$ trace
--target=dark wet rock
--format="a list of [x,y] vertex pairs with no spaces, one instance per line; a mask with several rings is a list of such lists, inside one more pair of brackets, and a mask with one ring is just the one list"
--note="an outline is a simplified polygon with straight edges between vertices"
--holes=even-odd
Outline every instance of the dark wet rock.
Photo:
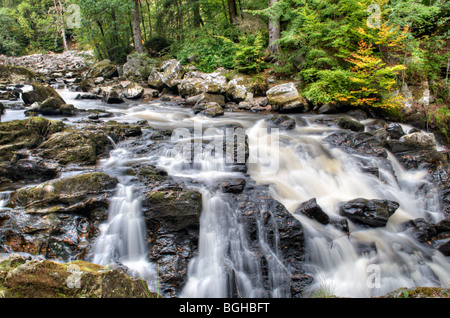
[[147,232],[149,239],[149,258],[152,262],[157,263],[160,275],[160,283],[161,293],[168,295],[178,295],[186,281],[189,260],[195,256],[197,252],[198,245],[200,217],[202,210],[202,195],[195,191],[179,189],[177,190],[158,190],[146,193],[142,203],[145,222],[147,227]]
[[397,140],[406,134],[405,133],[401,125],[397,123],[392,123],[388,125],[387,124],[386,130],[390,139],[394,139]]
[[32,84],[33,88],[34,89],[28,92],[24,92],[22,95],[22,99],[26,105],[31,105],[35,103],[35,102],[40,103],[41,103],[48,99],[53,97],[54,98],[58,99],[62,104],[66,104],[66,103],[55,89],[50,86],[39,83],[34,83]]
[[112,104],[119,104],[124,103],[124,101],[123,99],[117,91],[113,89],[110,89],[105,91],[104,90],[102,99],[105,103]]
[[61,100],[55,97],[50,97],[43,102],[39,104],[38,102],[33,105],[38,104],[37,107],[33,107],[26,111],[25,112],[26,115],[31,114],[41,114],[45,116],[72,116],[76,115],[77,109],[72,105],[66,104]]
[[[273,252],[280,259],[282,264],[277,264],[277,274],[282,276],[278,277],[283,283],[281,292],[286,292],[288,296],[296,298],[301,297],[309,285],[312,281],[311,277],[305,274],[303,267],[305,256],[305,241],[303,228],[300,222],[280,203],[272,198],[265,187],[254,187],[250,186],[242,193],[232,198],[236,198],[227,202],[233,202],[232,208],[246,231],[246,235],[249,240],[250,248],[261,258],[260,263],[263,265],[262,272],[267,274],[271,255],[267,254],[267,248],[271,248]],[[270,279],[264,275],[263,279]],[[264,243],[259,239],[263,237]]]
[[236,193],[234,194],[240,193],[242,192],[245,186],[246,182],[247,181],[243,178],[238,178],[234,179],[225,181],[221,184],[221,188],[223,192],[228,193]]
[[298,207],[294,213],[295,214],[301,214],[306,216],[319,222],[320,223],[325,225],[330,223],[330,219],[329,217],[322,209],[317,203],[316,198],[314,198],[304,202]]
[[331,134],[323,139],[324,141],[334,146],[338,147],[348,153],[355,154],[370,156],[381,157],[387,158],[387,151],[383,148],[384,141],[379,138],[373,134],[366,132],[356,132],[340,131]]
[[93,100],[102,99],[102,96],[96,95],[98,94],[90,93],[86,93],[82,94],[78,94],[75,98],[75,100]]
[[272,127],[276,127],[281,129],[285,129],[290,130],[288,129],[293,129],[296,127],[296,123],[295,119],[287,115],[269,115],[265,120],[271,128]]
[[348,129],[352,131],[359,132],[363,132],[365,128],[365,126],[357,121],[346,117],[340,117],[337,122],[338,126],[344,129]]
[[0,287],[3,297],[10,298],[150,298],[157,297],[156,293],[150,292],[146,282],[140,279],[131,277],[117,269],[113,269],[82,261],[75,261],[67,263],[61,263],[48,260],[33,259],[13,254],[7,258],[0,261]]
[[388,200],[371,200],[359,198],[347,202],[341,205],[340,210],[340,214],[346,217],[353,222],[372,227],[382,227],[386,225],[388,221],[390,216],[392,216],[399,207],[399,204],[396,202]]
[[2,183],[11,183],[19,181],[38,182],[49,180],[55,178],[59,172],[55,166],[48,163],[47,161],[40,158],[32,157],[28,151],[18,151],[11,161],[0,162],[0,177],[4,179]]
[[418,219],[411,220],[403,223],[403,226],[410,229],[410,234],[420,242],[423,243],[430,243],[437,234],[436,228],[435,224],[430,223],[425,220],[426,219],[420,218]]

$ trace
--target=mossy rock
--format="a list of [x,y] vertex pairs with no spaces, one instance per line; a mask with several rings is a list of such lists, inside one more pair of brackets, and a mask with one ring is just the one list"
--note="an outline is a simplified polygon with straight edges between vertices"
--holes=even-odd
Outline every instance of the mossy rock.
[[17,66],[7,65],[0,65],[0,81],[7,83],[15,83],[22,82],[27,83],[31,82],[37,78],[38,76],[32,71],[26,68]]
[[112,269],[83,261],[76,261],[68,263],[58,263],[47,260],[19,260],[17,256],[13,256],[14,262],[9,261],[10,257],[0,262],[0,290],[4,298],[155,298],[159,296],[156,293],[150,292],[146,282],[140,279],[131,277],[116,269]]
[[450,298],[450,288],[428,287],[416,287],[414,288],[400,288],[379,298]]
[[62,212],[69,212],[72,210],[80,210],[103,205],[107,205],[105,194],[110,190],[114,190],[119,181],[102,172],[94,172],[81,174],[51,181],[32,187],[24,188],[14,192],[11,197],[7,205],[11,207],[23,207],[29,212],[51,213]]
[[50,135],[61,131],[65,128],[65,124],[59,121],[54,121],[39,117],[34,117],[23,120],[17,120],[0,123],[0,161],[7,161],[11,160],[17,150],[24,149],[31,149],[40,145]]
[[45,101],[49,98],[53,97],[59,100],[62,104],[66,104],[62,97],[59,94],[53,87],[39,83],[36,82],[32,84],[33,88],[33,90],[28,92],[24,92],[22,95],[22,99],[26,105],[31,105],[36,102],[41,103]]
[[44,158],[54,160],[63,165],[73,164],[94,165],[97,160],[97,148],[96,137],[91,133],[86,131],[69,129],[65,131],[54,134],[46,141],[39,146],[38,150],[38,154]]

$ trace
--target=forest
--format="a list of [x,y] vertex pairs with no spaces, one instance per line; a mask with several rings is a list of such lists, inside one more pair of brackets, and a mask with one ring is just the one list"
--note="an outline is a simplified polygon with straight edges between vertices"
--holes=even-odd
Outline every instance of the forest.
[[129,53],[147,54],[154,59],[176,58],[184,64],[194,65],[201,71],[210,72],[220,67],[251,75],[262,81],[268,73],[300,82],[303,96],[316,105],[331,104],[344,104],[356,107],[384,109],[391,114],[397,114],[402,101],[391,92],[401,89],[405,83],[416,84],[427,81],[437,106],[428,113],[430,119],[442,124],[443,134],[447,136],[449,89],[448,81],[450,62],[450,2],[442,0],[297,0],[53,0],[1,0],[0,54],[19,55],[48,52],[60,52],[71,49],[94,51],[99,60],[108,59],[118,64],[125,63]]

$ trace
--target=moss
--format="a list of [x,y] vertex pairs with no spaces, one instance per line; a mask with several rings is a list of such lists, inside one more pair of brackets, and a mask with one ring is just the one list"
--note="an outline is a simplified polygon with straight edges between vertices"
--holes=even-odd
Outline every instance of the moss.
[[26,68],[18,66],[14,66],[10,65],[0,64],[0,78],[2,81],[11,82],[16,82],[22,79],[26,81],[30,82],[34,80],[38,77],[34,72]]
[[[158,297],[157,293],[149,292],[146,281],[130,277],[120,271],[113,269],[109,269],[102,266],[78,260],[70,263],[58,263],[47,260],[41,261],[37,260],[27,261],[23,258],[19,256],[12,259],[21,260],[12,266],[4,266],[0,267],[0,287],[3,297],[10,298],[139,298]],[[8,259],[0,264],[12,263]]]

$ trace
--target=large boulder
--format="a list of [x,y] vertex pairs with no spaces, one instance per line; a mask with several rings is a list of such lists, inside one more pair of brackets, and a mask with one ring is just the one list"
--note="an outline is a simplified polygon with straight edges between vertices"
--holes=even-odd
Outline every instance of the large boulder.
[[266,121],[269,127],[275,127],[280,129],[287,130],[293,129],[296,127],[296,123],[295,119],[289,116],[285,115],[281,115],[275,114],[277,115],[271,115],[267,117],[266,117],[265,121]]
[[65,124],[59,121],[54,121],[39,117],[34,117],[23,120],[17,120],[0,123],[0,161],[11,161],[16,154],[17,151],[24,149],[34,149],[47,139],[51,135],[61,131],[65,128]]
[[0,261],[0,294],[6,298],[155,298],[159,296],[155,293],[150,292],[146,282],[140,279],[129,276],[117,269],[108,268],[80,260],[67,263],[61,263],[48,260],[42,260],[16,254],[11,255]]
[[144,88],[140,85],[134,82],[132,82],[130,83],[124,87],[124,96],[128,99],[132,99],[132,100],[136,99],[140,99],[143,96],[144,92]]
[[90,173],[85,173],[54,180],[32,187],[20,189],[14,192],[6,205],[13,208],[22,208],[26,209],[28,213],[47,213],[83,211],[90,207],[107,206],[108,204],[105,194],[115,189],[119,180],[101,172],[94,172]]
[[[157,263],[160,275],[160,285],[161,293],[169,295],[176,295],[180,293],[186,280],[189,262],[197,253],[199,235],[200,217],[202,210],[202,195],[198,192],[190,190],[186,190],[171,184],[163,188],[146,193],[142,203],[148,234],[150,239],[149,252],[149,258],[152,262]],[[162,183],[168,178],[158,173],[156,174],[157,181],[154,174],[151,178],[155,181]]]
[[38,103],[42,103],[43,102],[49,98],[55,98],[61,102],[62,104],[66,104],[66,103],[56,90],[50,86],[39,83],[38,84],[37,82],[32,84],[33,90],[32,90],[28,92],[24,92],[22,95],[22,99],[26,105],[31,105],[36,102]]
[[266,92],[267,96],[269,99],[269,103],[271,104],[274,111],[283,112],[303,112],[308,110],[308,104],[306,100],[300,94],[294,84],[295,83],[290,82],[290,83],[281,84],[273,87]]
[[105,79],[109,79],[120,76],[119,75],[119,74],[117,66],[113,65],[111,61],[107,59],[105,59],[92,65],[86,74],[86,78],[90,78],[93,79],[97,78],[102,77]]
[[185,70],[184,68],[178,60],[172,59],[173,60],[166,61],[162,66],[160,70],[162,74],[162,78],[161,79],[164,84],[168,87],[173,89],[177,87],[177,86],[180,82],[184,74]]
[[59,98],[55,97],[50,97],[41,103],[35,103],[32,108],[28,109],[25,113],[27,115],[32,114],[30,115],[41,114],[47,116],[73,116],[77,113],[77,109],[73,105],[67,104]]
[[206,103],[198,103],[193,109],[195,114],[201,113],[208,117],[216,117],[223,116],[224,114],[224,110],[218,103],[214,102],[210,102]]
[[386,225],[388,221],[390,216],[392,216],[399,207],[399,205],[397,202],[389,200],[381,200],[375,199],[371,200],[360,198],[346,202],[340,206],[340,214],[346,217],[352,221],[356,223],[372,227],[382,227]]
[[145,54],[140,54],[134,53],[127,56],[127,62],[123,66],[123,76],[128,79],[139,82],[147,80],[154,65],[154,61]]
[[331,134],[324,138],[324,141],[332,145],[333,146],[338,147],[344,151],[351,154],[356,154],[366,156],[373,156],[378,157],[387,158],[387,152],[384,147],[385,143],[385,134],[378,135],[374,132],[371,133],[365,132],[339,131]]
[[67,130],[65,131],[53,134],[50,138],[40,145],[36,151],[41,157],[55,161],[62,165],[75,164],[94,165],[97,160],[97,140],[94,134],[87,131],[79,130]]
[[204,73],[196,71],[193,71],[186,73],[183,79],[178,86],[178,90],[182,96],[193,96],[198,95],[202,93],[221,94],[225,93],[227,84],[226,78],[219,72],[208,73]]
[[0,82],[17,84],[20,83],[29,83],[36,80],[37,76],[35,73],[27,68],[19,66],[8,65],[1,63],[0,66]]
[[245,100],[247,96],[247,95],[251,90],[251,81],[249,78],[243,77],[236,77],[228,82],[226,89],[226,94],[229,99],[234,102],[239,103]]

